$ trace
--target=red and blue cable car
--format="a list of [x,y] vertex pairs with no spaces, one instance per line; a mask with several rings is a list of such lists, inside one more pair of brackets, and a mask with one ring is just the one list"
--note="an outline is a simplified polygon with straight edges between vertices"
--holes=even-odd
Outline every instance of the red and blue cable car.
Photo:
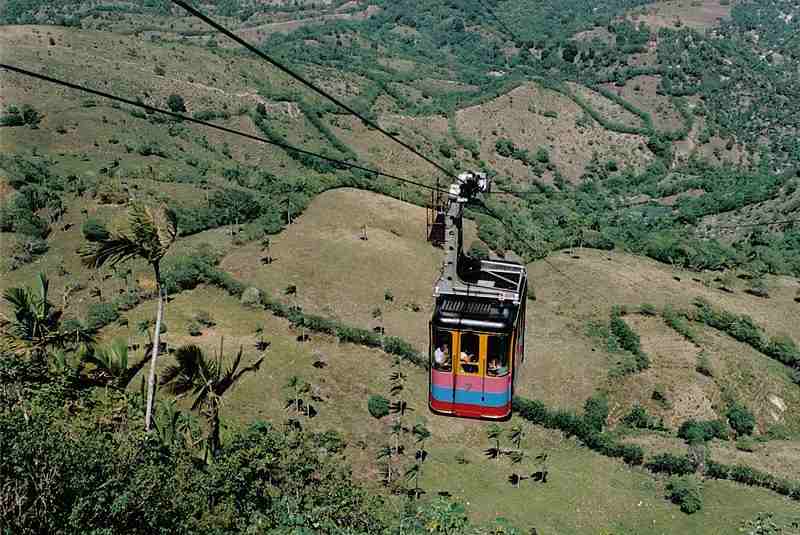
[[436,304],[430,324],[430,357],[429,408],[436,413],[470,418],[503,419],[510,416],[516,376],[524,358],[527,275],[525,266],[511,261],[470,259],[462,254],[462,224],[463,206],[478,192],[488,192],[488,182],[482,175],[466,173],[459,176],[459,181],[451,187],[447,208],[444,245],[446,254],[441,276],[435,287]]

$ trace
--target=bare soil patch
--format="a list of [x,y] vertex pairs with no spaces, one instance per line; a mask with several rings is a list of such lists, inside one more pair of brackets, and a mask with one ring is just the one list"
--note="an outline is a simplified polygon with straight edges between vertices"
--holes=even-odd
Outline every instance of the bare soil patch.
[[[652,159],[652,155],[643,147],[643,139],[639,136],[609,132],[591,121],[588,126],[579,127],[576,123],[584,113],[574,102],[555,92],[543,89],[535,84],[527,84],[487,103],[459,110],[456,116],[457,126],[461,134],[480,141],[481,157],[500,171],[510,175],[521,183],[528,183],[532,177],[530,170],[519,161],[498,156],[495,150],[495,142],[502,138],[511,138],[518,147],[526,149],[533,155],[540,146],[546,148],[561,172],[570,180],[577,181],[595,151],[604,159],[615,159],[621,167],[639,169]],[[545,116],[554,113],[556,117]]]

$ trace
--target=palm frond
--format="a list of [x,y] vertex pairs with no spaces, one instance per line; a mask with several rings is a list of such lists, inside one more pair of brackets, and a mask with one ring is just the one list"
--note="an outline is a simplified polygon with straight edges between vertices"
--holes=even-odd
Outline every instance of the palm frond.
[[149,207],[136,203],[129,209],[129,220],[132,236],[140,245],[144,257],[150,262],[156,262],[162,258],[177,237],[177,218],[175,213],[164,205],[157,208]]
[[7,288],[3,294],[3,299],[9,303],[13,307],[15,315],[20,320],[20,314],[31,314],[33,306],[29,293],[26,288]]
[[240,379],[247,373],[258,371],[265,357],[261,357],[251,365],[239,370],[236,374],[229,378],[227,377],[220,383],[216,389],[218,395],[222,396],[226,391],[235,386]]
[[146,350],[144,355],[141,359],[137,361],[120,376],[119,381],[119,386],[126,389],[128,385],[133,379],[144,367],[152,358],[152,353]]
[[205,360],[205,356],[200,348],[195,345],[191,344],[179,347],[175,353],[176,364],[168,366],[163,373],[160,382],[161,386],[166,386],[167,391],[177,395],[182,395],[192,390],[201,382],[205,382],[203,379],[203,370],[206,366]]
[[88,266],[94,268],[99,268],[106,264],[113,266],[137,256],[144,256],[141,244],[127,236],[119,234],[114,234],[107,239],[100,241],[88,243],[78,251],[83,263]]
[[47,303],[47,298],[49,286],[49,281],[44,273],[40,272],[37,276],[38,289],[39,293],[39,298],[41,303]]

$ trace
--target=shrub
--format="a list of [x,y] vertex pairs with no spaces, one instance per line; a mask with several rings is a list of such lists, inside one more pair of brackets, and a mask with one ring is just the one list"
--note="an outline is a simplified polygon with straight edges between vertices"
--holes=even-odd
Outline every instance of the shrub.
[[755,426],[755,419],[752,413],[742,404],[738,402],[733,402],[729,408],[726,415],[731,426],[736,432],[739,435],[751,435]]
[[644,451],[639,445],[631,444],[625,444],[620,447],[622,460],[630,465],[634,466],[642,465],[644,458]]
[[686,440],[690,443],[704,442],[716,438],[723,440],[728,440],[728,435],[725,423],[719,420],[701,421],[690,419],[683,422],[678,431],[678,437]]
[[105,240],[109,238],[110,234],[103,223],[94,218],[88,218],[82,226],[82,232],[86,240],[90,242],[96,242]]
[[516,150],[516,146],[512,140],[505,138],[501,138],[496,141],[495,145],[495,149],[497,153],[501,156],[506,157],[512,157]]
[[179,95],[175,94],[171,94],[167,100],[167,105],[171,111],[177,113],[182,112],[186,112],[186,109],[184,99]]
[[535,158],[539,163],[546,164],[550,162],[549,154],[546,148],[540,146],[535,153]]
[[371,395],[368,401],[368,408],[369,412],[374,418],[379,419],[389,414],[389,401],[385,397],[378,395]]
[[0,126],[10,127],[21,126],[25,125],[25,121],[19,109],[15,106],[11,105],[0,116]]
[[205,310],[201,310],[196,312],[194,316],[194,320],[203,326],[208,327],[212,327],[216,325],[216,323],[209,312]]
[[88,306],[86,319],[85,323],[88,330],[92,331],[96,331],[109,324],[119,319],[119,313],[115,305],[111,303],[94,303]]
[[650,470],[656,473],[666,473],[672,475],[685,475],[694,473],[696,468],[693,462],[687,456],[678,456],[667,453],[662,453],[653,457],[645,466]]
[[652,304],[648,303],[643,303],[640,307],[640,313],[647,316],[653,316],[657,315],[657,311],[656,307]]
[[187,326],[187,331],[190,336],[200,336],[202,333],[202,327],[198,321],[194,320],[190,320]]
[[34,128],[41,122],[41,114],[31,106],[26,104],[22,106],[21,113],[24,124],[28,125]]
[[136,291],[129,290],[117,296],[113,301],[115,307],[120,311],[124,311],[133,309],[140,301],[140,297]]
[[681,511],[687,514],[692,514],[702,509],[703,502],[702,489],[702,483],[694,476],[685,476],[681,477],[672,477],[667,484],[667,498],[676,504],[680,505]]
[[662,384],[657,384],[654,388],[651,395],[651,399],[661,404],[663,408],[668,408],[672,407],[667,394],[666,387]]
[[714,375],[713,369],[708,355],[704,350],[698,356],[697,363],[695,368],[697,372],[708,377],[713,377]]
[[627,426],[640,429],[665,430],[664,424],[648,414],[645,408],[638,404],[636,404],[627,415],[622,418],[622,423]]
[[750,436],[745,436],[736,441],[736,448],[741,451],[750,452],[755,452],[756,443]]
[[467,252],[468,256],[475,259],[484,260],[488,259],[490,254],[489,249],[483,242],[479,241],[473,241],[470,246]]
[[254,287],[247,287],[241,295],[240,299],[242,304],[248,306],[252,306],[261,304],[261,292],[258,288]]
[[602,395],[594,395],[586,400],[584,404],[584,419],[591,429],[598,432],[602,430],[606,423],[607,418],[609,414],[608,400],[606,396]]

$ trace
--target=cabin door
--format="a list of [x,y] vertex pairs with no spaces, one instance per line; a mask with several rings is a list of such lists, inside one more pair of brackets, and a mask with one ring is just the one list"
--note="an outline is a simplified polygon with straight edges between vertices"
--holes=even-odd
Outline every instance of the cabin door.
[[459,337],[458,352],[454,361],[454,404],[459,405],[481,405],[483,401],[483,364],[485,352],[485,337],[471,332],[461,332]]
[[459,340],[458,333],[439,329],[432,329],[431,341],[432,355],[431,367],[430,394],[432,407],[443,412],[452,412],[455,396],[455,385],[454,364],[457,365],[458,345]]

